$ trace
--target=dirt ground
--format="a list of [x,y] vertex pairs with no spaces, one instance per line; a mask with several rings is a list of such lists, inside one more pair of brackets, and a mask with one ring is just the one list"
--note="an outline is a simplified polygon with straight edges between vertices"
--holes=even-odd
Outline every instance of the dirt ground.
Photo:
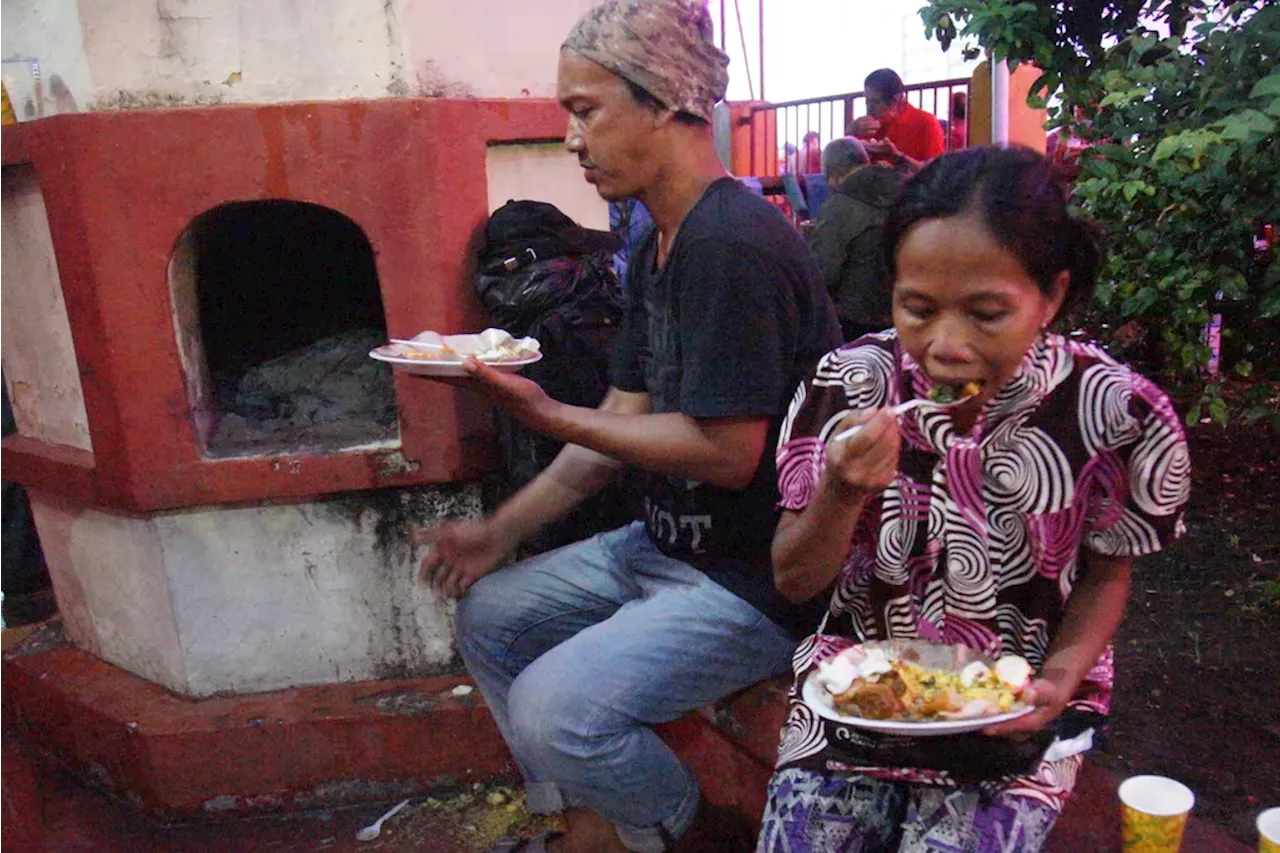
[[1201,424],[1188,431],[1195,476],[1188,520],[1189,534],[1165,552],[1140,560],[1136,567],[1133,594],[1116,642],[1117,672],[1109,743],[1094,759],[1119,776],[1154,772],[1182,780],[1197,793],[1196,813],[1250,846],[1257,842],[1253,822],[1260,809],[1280,804],[1280,439],[1263,423],[1254,428],[1234,424],[1226,431],[1214,424]]

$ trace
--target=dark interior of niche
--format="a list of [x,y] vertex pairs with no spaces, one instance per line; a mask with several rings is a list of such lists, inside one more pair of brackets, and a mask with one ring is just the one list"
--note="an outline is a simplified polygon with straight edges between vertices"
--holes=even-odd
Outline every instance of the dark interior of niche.
[[192,224],[197,300],[205,360],[210,374],[217,425],[207,439],[206,453],[213,457],[336,450],[356,445],[394,440],[397,436],[394,390],[389,366],[368,358],[368,350],[386,340],[386,324],[372,246],[358,225],[340,213],[317,205],[281,200],[226,204],[202,215]]

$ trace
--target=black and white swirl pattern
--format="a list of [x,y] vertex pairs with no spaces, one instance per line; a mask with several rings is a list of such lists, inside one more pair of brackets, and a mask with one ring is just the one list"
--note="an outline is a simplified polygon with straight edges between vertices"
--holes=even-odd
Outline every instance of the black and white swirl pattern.
[[1071,505],[1074,498],[1074,478],[1069,461],[1057,443],[1044,431],[1026,424],[1025,417],[1009,417],[999,424],[984,440],[984,496],[991,505],[1018,512],[1034,514],[1056,513]]
[[946,523],[943,534],[946,548],[946,577],[948,592],[948,610],[969,619],[978,620],[989,618],[994,612],[996,587],[988,548],[982,537],[969,526],[953,503],[948,502]]
[[824,445],[830,442],[833,437],[840,432],[845,418],[854,413],[854,409],[847,409],[831,416],[823,423],[819,429],[818,438],[822,441]]
[[1038,400],[1044,397],[1071,375],[1074,368],[1074,359],[1070,352],[1062,346],[1061,336],[1050,335],[1040,339],[1028,350],[1015,374],[988,404],[988,417],[997,418],[1027,406],[1028,402]]
[[1077,550],[1073,555],[1059,575],[1057,580],[1060,597],[1065,601],[1072,591],[1079,575],[1080,563]]
[[919,615],[922,620],[930,622],[936,627],[940,629],[945,625],[947,599],[945,579],[935,575],[927,583],[919,604]]
[[1159,415],[1153,412],[1146,419],[1143,439],[1134,449],[1129,461],[1129,485],[1130,495],[1137,507],[1152,516],[1167,516],[1177,511],[1188,500],[1191,483],[1191,462],[1187,446],[1180,428],[1167,422]]
[[916,629],[916,612],[909,594],[888,599],[884,605],[884,615],[889,638],[913,638],[917,636]]
[[802,701],[797,700],[792,702],[788,719],[783,729],[777,757],[777,766],[781,767],[819,753],[826,749],[828,744],[824,731],[822,719]]
[[820,361],[813,383],[814,387],[825,386],[837,386],[842,388],[847,398],[849,407],[857,410],[883,407],[889,399],[891,378],[893,370],[893,357],[890,351],[877,346],[864,345],[851,348],[843,348],[830,353]]
[[928,407],[922,407],[912,411],[907,417],[914,416],[915,427],[920,437],[930,449],[941,456],[945,456],[947,449],[952,443],[954,431],[950,415],[947,411]]
[[792,655],[792,667],[795,672],[802,672],[811,665],[814,652],[818,645],[817,638],[822,632],[825,626],[826,617],[816,633],[808,636],[798,644]]
[[1082,440],[1090,456],[1096,456],[1099,452],[1123,446],[1136,440],[1141,432],[1141,424],[1130,411],[1130,402],[1133,392],[1133,373],[1116,363],[1099,363],[1087,368],[1081,378],[1077,408]]
[[927,534],[930,541],[937,542],[941,541],[946,519],[946,510],[947,496],[945,471],[940,463],[934,468],[930,490],[930,500],[928,517]]
[[863,635],[868,624],[871,613],[869,590],[875,574],[875,566],[874,555],[868,551],[856,551],[838,577],[829,607],[829,612],[838,615],[847,615],[853,623],[859,635]]
[[988,513],[988,538],[990,543],[991,559],[998,582],[998,589],[1002,590],[1031,582],[1037,572],[1037,567],[1027,534],[1025,517],[1021,514],[1003,507],[991,506]]
[[997,628],[1003,650],[1007,653],[1016,653],[1026,658],[1033,668],[1039,668],[1046,658],[1050,643],[1049,626],[1046,620],[1029,618],[1017,606],[1010,604],[1001,604],[996,611]]
[[917,523],[911,513],[904,512],[901,503],[901,494],[897,487],[890,487],[883,494],[879,536],[876,557],[876,573],[879,578],[890,585],[906,585],[908,578],[907,561],[914,545],[917,533]]
[[1126,508],[1116,522],[1105,530],[1086,532],[1084,539],[1086,546],[1101,554],[1116,556],[1141,556],[1159,550],[1161,546],[1157,531],[1144,519]]

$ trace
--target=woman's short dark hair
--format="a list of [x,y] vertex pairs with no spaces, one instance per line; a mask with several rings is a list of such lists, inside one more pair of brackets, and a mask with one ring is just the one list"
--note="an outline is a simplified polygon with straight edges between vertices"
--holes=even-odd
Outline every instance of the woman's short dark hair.
[[[641,106],[658,112],[670,109],[665,104],[645,88],[626,78],[622,78],[630,91],[634,100]],[[686,112],[675,111],[675,120],[680,123],[688,125],[707,125],[706,120]]]
[[1042,155],[1028,148],[987,146],[951,152],[931,161],[907,183],[887,221],[883,240],[888,262],[895,279],[897,250],[909,230],[920,221],[976,213],[1001,246],[1015,257],[1045,295],[1051,294],[1056,277],[1064,270],[1070,273],[1069,287],[1060,314],[1077,301],[1092,293],[1103,258],[1102,233],[1089,221],[1070,214],[1061,191],[1052,179],[1048,162]]

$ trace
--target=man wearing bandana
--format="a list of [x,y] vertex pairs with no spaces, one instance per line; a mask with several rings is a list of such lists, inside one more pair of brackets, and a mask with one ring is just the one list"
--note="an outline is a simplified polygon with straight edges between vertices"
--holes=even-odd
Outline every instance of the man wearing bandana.
[[[616,345],[609,394],[598,409],[574,408],[551,399],[532,381],[471,361],[466,382],[527,425],[568,443],[552,465],[487,518],[422,530],[419,539],[434,545],[420,572],[439,594],[458,597],[457,643],[525,778],[531,811],[566,813],[566,834],[516,845],[521,851],[651,851],[730,848],[709,839],[696,778],[651,729],[762,679],[786,672],[797,637],[816,622],[820,608],[787,603],[773,587],[769,547],[778,516],[773,448],[790,395],[814,360],[838,344],[838,325],[815,264],[800,236],[775,208],[726,174],[717,156],[709,117],[726,90],[728,58],[714,46],[708,9],[696,0],[617,0],[591,10],[576,24],[560,51],[557,96],[569,114],[565,145],[579,159],[585,177],[605,200],[639,199],[656,223],[629,264],[629,307]],[[495,568],[524,538],[608,482],[623,465],[638,470],[644,520],[511,566]]]

